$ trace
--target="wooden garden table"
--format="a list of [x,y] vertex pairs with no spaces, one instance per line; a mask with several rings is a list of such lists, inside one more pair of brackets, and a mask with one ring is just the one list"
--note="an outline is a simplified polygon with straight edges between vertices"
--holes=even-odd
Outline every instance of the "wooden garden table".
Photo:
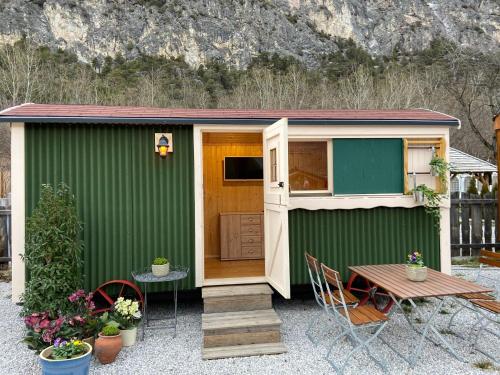
[[[434,319],[442,307],[447,297],[470,293],[489,293],[492,289],[428,268],[428,275],[426,280],[422,282],[414,282],[407,279],[405,265],[399,264],[382,265],[350,266],[350,270],[381,288],[385,289],[395,303],[395,307],[389,312],[389,316],[393,314],[396,309],[400,310],[408,323],[420,336],[415,350],[407,357],[384,340],[381,340],[397,354],[410,364],[410,367],[414,367],[420,357],[425,339],[438,344],[428,336],[429,331],[433,332],[439,340],[453,356],[463,362],[451,345],[440,333],[433,324]],[[426,319],[413,300],[417,298],[433,297],[441,300]],[[421,331],[415,326],[401,305],[404,300],[408,301],[417,313],[424,324]]]

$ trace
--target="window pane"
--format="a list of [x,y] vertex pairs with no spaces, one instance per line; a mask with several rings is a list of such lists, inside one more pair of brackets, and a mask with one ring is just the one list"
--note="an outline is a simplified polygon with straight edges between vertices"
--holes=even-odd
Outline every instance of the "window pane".
[[270,178],[271,182],[276,182],[277,180],[277,157],[276,148],[274,148],[270,150]]
[[327,142],[289,142],[289,182],[292,191],[324,190],[328,190],[328,179]]

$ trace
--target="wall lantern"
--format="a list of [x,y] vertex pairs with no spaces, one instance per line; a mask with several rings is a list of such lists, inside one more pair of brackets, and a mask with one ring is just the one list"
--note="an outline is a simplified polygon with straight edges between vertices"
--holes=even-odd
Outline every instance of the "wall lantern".
[[165,158],[167,157],[167,154],[173,152],[173,148],[172,133],[155,133],[155,152],[159,153],[160,157]]

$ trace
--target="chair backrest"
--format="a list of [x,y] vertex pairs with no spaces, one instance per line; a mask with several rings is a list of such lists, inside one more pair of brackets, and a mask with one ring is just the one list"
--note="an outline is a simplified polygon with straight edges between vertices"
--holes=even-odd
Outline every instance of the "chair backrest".
[[500,253],[498,253],[494,252],[483,249],[480,251],[480,255],[479,262],[483,264],[490,265],[488,266],[500,267]]
[[[351,323],[346,302],[344,297],[342,280],[339,272],[329,267],[322,263],[321,266],[323,277],[325,281],[325,284],[332,308],[333,312],[337,317],[342,317],[348,320],[351,325]],[[339,304],[344,311],[344,314],[340,314],[337,309]],[[336,289],[338,292],[336,295],[335,292]]]
[[493,276],[486,276],[484,272],[488,270],[483,267],[485,266],[500,267],[500,253],[495,252],[482,249],[480,252],[479,263],[480,261],[480,267],[476,277],[475,281],[485,286],[491,287],[495,289],[493,295],[498,297],[500,294],[500,279],[497,275]]
[[321,307],[326,307],[327,305],[324,295],[325,296],[320,274],[320,264],[317,259],[307,252],[305,252],[305,258],[312,287],[316,301]]

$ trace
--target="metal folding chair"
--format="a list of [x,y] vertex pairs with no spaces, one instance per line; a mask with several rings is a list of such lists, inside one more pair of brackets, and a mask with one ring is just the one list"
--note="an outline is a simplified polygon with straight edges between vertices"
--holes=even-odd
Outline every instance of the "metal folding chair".
[[500,360],[499,358],[479,346],[480,338],[487,334],[500,337],[499,332],[489,328],[492,324],[496,326],[500,323],[499,319],[500,311],[500,302],[498,298],[500,294],[500,278],[496,274],[497,278],[484,275],[485,265],[490,266],[489,269],[497,269],[497,273],[500,266],[500,253],[484,250],[480,250],[480,259],[479,257],[480,266],[479,270],[474,281],[482,285],[490,287],[495,291],[491,294],[466,294],[457,296],[455,299],[461,306],[452,316],[448,325],[448,329],[452,326],[454,318],[464,309],[468,309],[473,311],[477,320],[476,324],[471,328],[472,333],[479,324],[479,329],[477,330],[473,344],[473,348],[498,364]]
[[476,334],[476,336],[473,344],[473,348],[489,358],[497,364],[500,363],[500,357],[489,352],[479,347],[479,340],[483,335],[487,333],[496,337],[500,338],[499,332],[489,328],[490,325],[494,324],[498,326],[500,322],[499,318],[500,314],[500,301],[496,300],[495,301],[485,300],[475,300],[471,302],[472,306],[477,319],[480,327]]
[[[472,304],[472,301],[482,300],[487,301],[495,301],[500,296],[500,278],[491,277],[484,275],[485,265],[500,267],[500,253],[495,253],[485,250],[481,250],[479,259],[480,265],[474,281],[479,284],[490,287],[491,286],[494,290],[493,294],[477,293],[462,294],[455,297],[454,299],[460,306],[460,308],[456,310],[450,318],[448,325],[448,329],[450,329],[456,316],[461,313],[464,309],[475,310]],[[480,323],[478,322],[473,328]]]
[[[341,328],[341,333],[334,337],[328,352],[326,358],[330,364],[338,373],[342,374],[350,359],[361,350],[365,350],[375,363],[381,367],[386,372],[388,372],[388,365],[373,355],[370,345],[384,329],[388,320],[387,316],[377,310],[372,306],[367,305],[361,306],[348,306],[345,297],[345,293],[339,272],[332,269],[321,263],[322,272],[327,292],[330,300],[331,308],[324,310],[330,313]],[[337,364],[331,357],[334,346],[344,337],[348,338],[353,346],[351,350],[345,357],[342,365]],[[365,339],[361,333],[362,330],[371,330],[371,336]],[[338,305],[342,306],[339,308],[335,307]]]
[[[329,308],[331,307],[329,295],[325,294],[325,290],[323,286],[322,278],[320,272],[320,264],[317,259],[307,252],[305,252],[305,258],[311,284],[316,302],[321,309],[313,316],[306,330],[306,335],[312,343],[316,345],[317,341],[313,337],[311,331],[323,313]],[[355,306],[358,304],[359,300],[349,292],[346,293],[348,307],[349,306]],[[336,304],[337,308],[341,307],[340,304]]]

